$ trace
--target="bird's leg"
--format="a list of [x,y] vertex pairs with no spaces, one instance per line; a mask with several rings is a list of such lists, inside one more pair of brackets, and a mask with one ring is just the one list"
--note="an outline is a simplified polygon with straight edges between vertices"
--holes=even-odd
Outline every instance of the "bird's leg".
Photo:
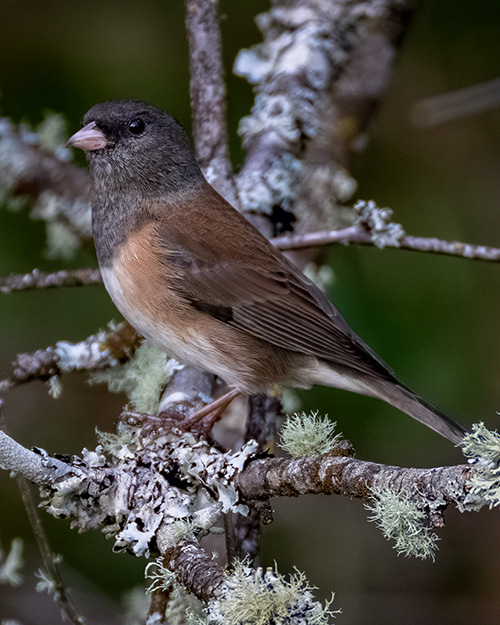
[[222,396],[206,405],[187,418],[183,423],[184,427],[189,428],[203,420],[203,427],[212,426],[221,417],[223,412],[234,399],[242,393],[235,389],[231,389]]

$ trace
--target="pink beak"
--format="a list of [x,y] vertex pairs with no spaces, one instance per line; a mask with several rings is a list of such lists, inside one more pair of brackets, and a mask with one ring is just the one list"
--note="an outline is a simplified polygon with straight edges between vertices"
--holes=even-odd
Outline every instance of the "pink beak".
[[102,131],[98,129],[95,122],[90,122],[67,140],[67,145],[79,148],[85,151],[92,151],[102,149],[107,146],[107,141]]

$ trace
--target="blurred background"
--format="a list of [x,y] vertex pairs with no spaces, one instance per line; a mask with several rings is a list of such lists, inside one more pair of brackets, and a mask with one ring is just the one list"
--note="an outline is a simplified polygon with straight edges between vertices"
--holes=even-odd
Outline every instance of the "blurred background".
[[[500,246],[500,108],[423,129],[411,121],[411,109],[422,99],[500,77],[500,5],[490,0],[443,0],[423,4],[413,21],[390,85],[370,133],[370,143],[352,171],[359,183],[357,197],[391,207],[409,234]],[[358,333],[393,367],[402,381],[466,425],[482,419],[491,429],[498,426],[500,405],[499,264],[404,251],[335,247],[328,254],[336,277],[329,294]],[[275,522],[264,530],[261,564],[269,567],[276,560],[281,572],[304,569],[322,599],[336,592],[335,605],[343,610],[337,621],[345,625],[465,623],[498,624],[500,617],[498,587],[500,539],[498,511],[462,515],[450,508],[435,562],[400,558],[371,523],[360,502],[331,497],[310,497],[298,500],[274,501]],[[183,2],[157,0],[84,2],[0,0],[0,108],[3,116],[37,125],[48,110],[60,112],[68,119],[68,136],[78,128],[83,115],[93,103],[114,97],[141,97],[167,109],[189,128],[188,64]],[[85,375],[63,378],[63,394],[57,401],[49,398],[46,387],[38,382],[13,390],[5,396],[5,416],[12,435],[26,446],[37,445],[52,453],[78,454],[84,446],[95,447],[95,428],[111,431],[125,398],[87,384]],[[326,412],[355,446],[359,458],[404,466],[436,466],[461,462],[461,455],[445,440],[383,403],[323,388],[301,394],[303,408]],[[17,353],[45,347],[63,339],[77,342],[119,316],[102,287],[19,293],[0,297],[0,374],[7,374]],[[145,563],[130,556],[111,554],[111,544],[98,532],[77,535],[66,522],[42,516],[55,551],[64,555],[63,573],[85,615],[97,622],[111,623],[125,591],[144,585],[142,574]],[[41,565],[14,480],[0,473],[0,539],[4,550],[16,535],[26,539],[25,583],[18,589],[0,586],[0,618],[19,618],[25,625],[59,622],[58,611],[48,596],[35,594],[32,571]],[[264,0],[237,3],[221,0],[223,41],[227,75],[229,122],[233,163],[238,168],[243,156],[236,132],[237,121],[251,109],[252,93],[246,82],[232,75],[231,69],[237,50],[262,40],[252,18],[269,7]],[[21,212],[0,211],[0,274],[96,265],[95,258],[88,251],[67,262],[50,260],[45,253],[45,227]]]

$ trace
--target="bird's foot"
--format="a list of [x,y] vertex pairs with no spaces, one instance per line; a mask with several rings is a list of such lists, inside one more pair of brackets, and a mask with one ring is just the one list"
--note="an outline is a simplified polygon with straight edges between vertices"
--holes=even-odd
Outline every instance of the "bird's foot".
[[229,405],[236,397],[240,395],[239,391],[235,389],[231,389],[223,395],[215,400],[214,400],[183,420],[182,427],[186,429],[196,429],[205,431],[209,431],[213,426],[221,417],[224,412]]

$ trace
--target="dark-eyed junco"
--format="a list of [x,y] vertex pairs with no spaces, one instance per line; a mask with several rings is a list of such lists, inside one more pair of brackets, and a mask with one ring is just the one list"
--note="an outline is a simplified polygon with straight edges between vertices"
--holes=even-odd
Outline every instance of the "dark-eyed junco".
[[216,192],[204,178],[184,130],[169,114],[145,102],[123,100],[100,103],[91,108],[84,117],[83,128],[71,137],[68,143],[86,152],[91,174],[93,230],[98,260],[106,288],[121,313],[145,338],[181,362],[216,373],[232,388],[246,394],[265,392],[275,385],[307,388],[316,383],[383,399],[457,444],[467,430],[399,383],[388,366],[358,337],[324,294],[237,211]]

